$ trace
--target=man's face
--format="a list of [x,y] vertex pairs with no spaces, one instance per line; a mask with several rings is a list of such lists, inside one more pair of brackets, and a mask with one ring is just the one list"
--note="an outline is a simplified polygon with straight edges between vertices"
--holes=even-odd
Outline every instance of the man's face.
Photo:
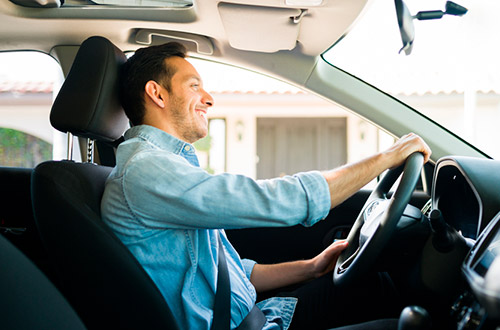
[[168,120],[177,134],[177,137],[187,142],[192,143],[206,136],[208,132],[208,125],[207,114],[208,108],[212,106],[214,102],[212,97],[203,88],[201,77],[191,63],[180,57],[172,57],[165,60],[167,65],[174,66],[176,71],[172,77],[168,94],[168,100],[166,106]]

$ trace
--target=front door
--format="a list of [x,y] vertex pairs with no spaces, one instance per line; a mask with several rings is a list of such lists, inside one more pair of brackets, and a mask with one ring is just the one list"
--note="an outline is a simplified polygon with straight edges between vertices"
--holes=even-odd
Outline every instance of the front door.
[[258,157],[257,170],[257,179],[263,179],[292,174],[303,171],[314,170],[325,170],[337,167],[346,163],[347,159],[346,118],[257,118],[257,153]]

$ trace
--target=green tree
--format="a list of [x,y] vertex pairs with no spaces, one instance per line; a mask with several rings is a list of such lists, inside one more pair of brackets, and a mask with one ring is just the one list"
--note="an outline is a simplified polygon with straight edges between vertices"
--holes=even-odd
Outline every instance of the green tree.
[[0,165],[4,166],[21,167],[34,167],[39,163],[46,160],[52,159],[52,145],[36,137],[17,130],[6,128],[0,128]]

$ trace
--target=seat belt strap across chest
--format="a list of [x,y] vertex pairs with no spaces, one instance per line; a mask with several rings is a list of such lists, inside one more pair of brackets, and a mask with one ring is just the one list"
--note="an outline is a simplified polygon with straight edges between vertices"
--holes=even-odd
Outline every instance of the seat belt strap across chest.
[[217,286],[216,290],[211,330],[230,330],[231,301],[230,280],[224,250],[220,236],[220,232],[218,232],[218,267]]
[[[231,298],[230,281],[225,254],[219,231],[218,236],[218,270],[217,287],[215,297],[212,326],[211,325],[211,330],[230,330],[231,312]],[[262,311],[256,306],[254,306],[236,330],[253,330],[262,329],[266,322],[266,318]]]

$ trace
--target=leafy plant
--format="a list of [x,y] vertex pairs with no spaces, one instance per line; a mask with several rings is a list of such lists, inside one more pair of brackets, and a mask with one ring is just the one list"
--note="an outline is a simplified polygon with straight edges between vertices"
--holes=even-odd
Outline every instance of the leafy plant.
[[47,142],[29,134],[17,130],[6,128],[0,128],[0,165],[4,166],[23,167],[33,167],[42,161],[52,159],[52,145]]

